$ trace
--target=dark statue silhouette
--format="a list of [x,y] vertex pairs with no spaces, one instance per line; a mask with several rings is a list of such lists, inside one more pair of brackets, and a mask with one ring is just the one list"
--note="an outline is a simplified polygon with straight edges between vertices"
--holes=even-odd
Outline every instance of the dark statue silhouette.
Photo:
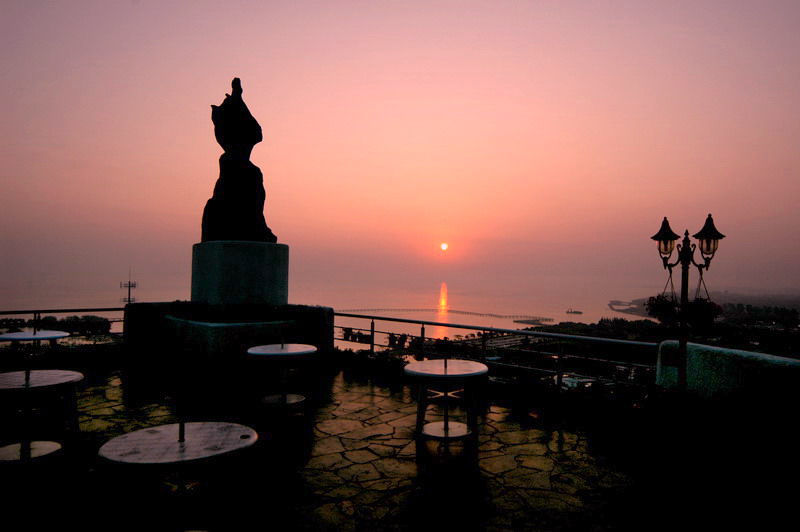
[[275,243],[278,239],[267,226],[263,213],[265,198],[262,172],[249,159],[254,146],[263,140],[261,127],[243,102],[241,80],[235,77],[232,82],[232,91],[219,106],[212,105],[212,120],[214,124],[216,140],[225,151],[220,158],[220,175],[216,183],[212,197],[206,204],[203,215],[201,241],[230,240],[254,241]]

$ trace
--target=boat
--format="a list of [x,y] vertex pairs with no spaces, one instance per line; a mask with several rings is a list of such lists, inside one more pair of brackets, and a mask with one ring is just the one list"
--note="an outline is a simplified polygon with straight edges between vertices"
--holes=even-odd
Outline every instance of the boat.
[[583,312],[579,310],[576,310],[570,307],[566,312],[568,314],[583,314]]

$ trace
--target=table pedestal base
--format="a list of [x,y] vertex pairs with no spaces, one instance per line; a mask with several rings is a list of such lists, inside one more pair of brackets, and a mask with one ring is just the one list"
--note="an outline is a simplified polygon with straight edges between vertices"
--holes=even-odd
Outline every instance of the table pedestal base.
[[0,462],[16,462],[20,463],[39,458],[53,453],[61,449],[62,445],[56,442],[50,441],[32,441],[10,444],[0,448]]
[[305,396],[297,394],[274,394],[266,396],[262,399],[262,404],[269,406],[292,406],[301,404],[306,400]]
[[461,422],[449,421],[445,429],[445,422],[429,422],[424,425],[422,431],[423,435],[432,439],[441,440],[454,440],[466,438],[473,433],[466,424]]

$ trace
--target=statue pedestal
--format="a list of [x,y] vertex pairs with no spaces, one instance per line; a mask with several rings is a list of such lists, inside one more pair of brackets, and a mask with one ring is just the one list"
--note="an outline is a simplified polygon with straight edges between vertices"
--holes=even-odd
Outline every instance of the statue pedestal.
[[245,241],[209,241],[193,245],[192,268],[191,300],[212,305],[251,304],[286,305],[288,301],[288,279],[289,247],[285,244]]

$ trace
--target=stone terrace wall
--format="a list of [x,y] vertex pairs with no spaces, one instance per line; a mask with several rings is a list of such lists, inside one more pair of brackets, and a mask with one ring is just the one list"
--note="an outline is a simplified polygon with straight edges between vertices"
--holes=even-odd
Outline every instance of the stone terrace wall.
[[[753,352],[715,347],[689,343],[687,347],[687,387],[689,391],[705,398],[719,397],[752,392],[789,393],[800,388],[800,360]],[[665,341],[659,347],[656,384],[669,389],[677,387],[677,368],[666,364],[665,360],[676,354],[679,346],[679,341]]]

